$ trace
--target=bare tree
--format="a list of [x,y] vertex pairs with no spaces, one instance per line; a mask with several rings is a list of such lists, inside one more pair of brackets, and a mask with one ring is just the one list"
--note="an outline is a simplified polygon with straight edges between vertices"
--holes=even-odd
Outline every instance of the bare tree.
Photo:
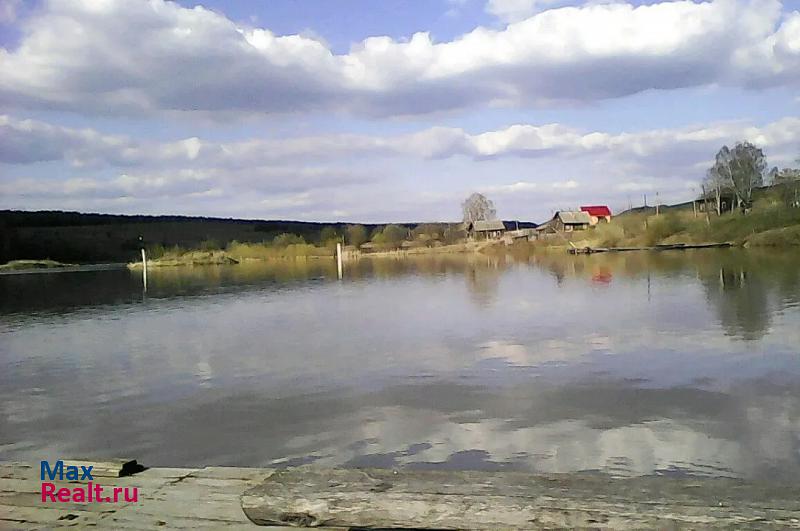
[[728,176],[721,173],[722,169],[716,164],[708,170],[703,184],[704,196],[704,201],[708,199],[707,195],[711,197],[712,193],[715,201],[715,209],[718,216],[722,214],[722,193],[732,191],[732,185]]
[[733,149],[723,146],[717,153],[712,171],[728,181],[734,190],[740,208],[744,211],[751,206],[753,189],[763,185],[763,178],[767,165],[763,151],[749,142],[745,141],[736,144]]
[[496,211],[493,202],[480,193],[472,193],[462,204],[463,222],[486,221],[496,219]]

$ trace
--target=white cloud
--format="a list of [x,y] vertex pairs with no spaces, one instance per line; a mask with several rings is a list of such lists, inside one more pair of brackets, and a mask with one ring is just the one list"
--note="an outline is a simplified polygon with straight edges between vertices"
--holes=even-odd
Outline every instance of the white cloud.
[[389,136],[338,134],[272,139],[254,138],[228,142],[215,142],[194,137],[166,142],[145,141],[117,135],[106,135],[91,129],[75,129],[0,115],[0,132],[4,140],[0,145],[0,162],[16,164],[63,160],[77,167],[100,164],[114,166],[187,166],[233,170],[250,170],[292,162],[310,166],[313,161],[347,161],[352,156],[369,157],[403,156],[424,159],[444,159],[462,155],[479,160],[508,157],[597,156],[610,154],[640,160],[670,158],[673,167],[683,162],[674,158],[679,153],[692,164],[709,160],[720,146],[746,139],[766,149],[768,156],[782,155],[785,150],[790,157],[800,140],[800,117],[787,117],[759,127],[743,122],[725,122],[708,125],[613,134],[600,131],[588,132],[558,124],[535,125],[518,124],[494,131],[472,134],[458,128],[435,127],[408,134]]
[[568,180],[566,181],[559,181],[551,183],[551,187],[555,189],[561,189],[570,190],[575,189],[579,187],[579,183],[573,180]]
[[346,54],[338,55],[316,37],[297,35],[278,36],[267,29],[240,26],[220,14],[198,7],[189,9],[164,1],[113,0],[89,3],[67,0],[51,2],[23,23],[23,38],[18,48],[0,50],[0,99],[7,108],[67,109],[85,113],[152,113],[160,111],[204,112],[214,114],[332,110],[380,116],[437,112],[489,104],[542,105],[557,101],[585,101],[619,97],[647,90],[719,84],[748,87],[798,84],[800,73],[800,13],[783,14],[779,0],[715,0],[703,3],[680,1],[634,7],[627,4],[590,5],[547,10],[498,30],[478,28],[451,41],[436,43],[428,33],[417,33],[405,41],[373,36],[356,45]]
[[487,194],[503,195],[504,194],[516,194],[529,192],[537,190],[539,186],[537,183],[531,182],[520,181],[511,184],[490,186],[484,187],[481,190],[482,193]]

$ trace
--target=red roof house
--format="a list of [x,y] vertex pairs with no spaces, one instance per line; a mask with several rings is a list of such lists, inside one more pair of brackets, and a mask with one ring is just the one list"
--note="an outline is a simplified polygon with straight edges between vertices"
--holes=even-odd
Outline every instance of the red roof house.
[[610,222],[612,217],[612,213],[608,206],[602,205],[597,205],[593,206],[582,206],[580,211],[586,212],[591,218],[591,224],[595,225],[602,221],[605,222]]

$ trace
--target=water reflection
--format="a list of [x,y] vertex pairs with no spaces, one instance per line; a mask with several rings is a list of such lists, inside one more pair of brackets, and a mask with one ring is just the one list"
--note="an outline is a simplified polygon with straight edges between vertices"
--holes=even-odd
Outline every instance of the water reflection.
[[729,250],[697,253],[634,253],[580,257],[550,256],[441,256],[407,260],[368,260],[346,266],[344,282],[336,282],[335,262],[319,260],[213,268],[155,270],[149,277],[148,299],[142,302],[140,278],[127,271],[0,277],[0,459],[38,459],[45,455],[104,457],[130,455],[152,465],[289,465],[316,461],[320,465],[516,469],[550,472],[593,471],[619,475],[660,473],[766,477],[797,481],[800,441],[800,285],[796,254],[768,254]]

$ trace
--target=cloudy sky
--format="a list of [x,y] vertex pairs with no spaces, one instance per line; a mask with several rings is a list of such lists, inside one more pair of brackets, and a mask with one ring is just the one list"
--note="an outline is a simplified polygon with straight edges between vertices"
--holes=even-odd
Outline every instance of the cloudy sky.
[[617,210],[641,203],[643,194],[666,201],[690,200],[719,146],[747,138],[765,149],[770,165],[787,166],[800,154],[800,0],[624,2],[541,0],[337,0],[272,0],[265,2],[234,0],[69,0],[35,1],[0,0],[0,208],[78,210],[82,211],[367,222],[458,220],[461,199],[477,190],[493,199],[502,218],[540,221],[556,209],[603,202]]

